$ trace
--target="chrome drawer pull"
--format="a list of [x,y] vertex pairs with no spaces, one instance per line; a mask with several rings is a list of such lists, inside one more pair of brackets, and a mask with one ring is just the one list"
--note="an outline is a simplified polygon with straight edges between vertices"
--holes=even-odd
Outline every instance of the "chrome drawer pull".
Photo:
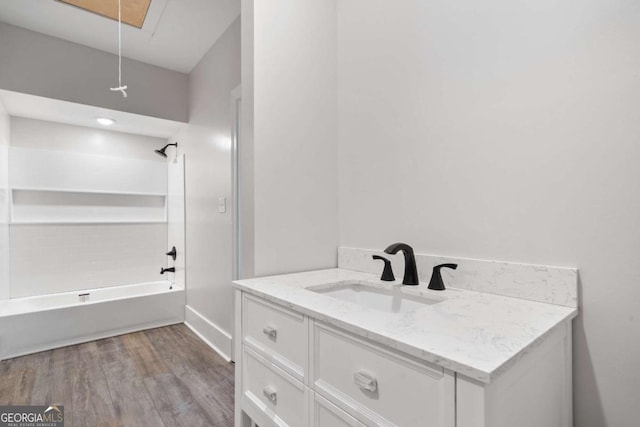
[[277,401],[277,393],[275,389],[269,386],[268,386],[263,389],[263,393],[266,398],[270,401],[275,404]]
[[277,331],[275,328],[268,326],[263,329],[263,333],[269,337],[270,338],[275,340],[277,337]]
[[377,380],[369,374],[362,372],[356,372],[354,375],[354,382],[360,389],[365,390],[371,392],[375,392],[377,389]]

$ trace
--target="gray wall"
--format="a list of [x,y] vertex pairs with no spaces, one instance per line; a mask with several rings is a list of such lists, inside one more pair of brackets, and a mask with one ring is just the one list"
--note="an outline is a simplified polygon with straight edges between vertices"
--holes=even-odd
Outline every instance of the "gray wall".
[[172,120],[186,122],[188,117],[187,110],[187,75],[158,67],[123,58],[123,84],[128,85],[128,98],[124,99],[119,92],[112,92],[108,89],[118,85],[118,59],[115,55],[55,38],[0,22],[0,53],[2,57],[0,64],[0,88],[39,96]]
[[255,276],[255,252],[254,177],[254,135],[253,131],[254,111],[254,52],[253,48],[254,32],[254,4],[253,0],[241,0],[241,80],[242,84],[241,91],[241,114],[240,127],[241,141],[238,145],[238,153],[241,166],[238,171],[239,183],[239,202],[242,206],[240,222],[242,230],[241,235],[241,270],[239,274],[240,278],[250,278]]
[[248,73],[252,80],[242,82],[253,86],[245,91],[253,95],[253,131],[255,275],[259,275],[333,267],[337,262],[336,248],[338,240],[336,104],[336,1],[302,2],[295,0],[283,0],[276,2],[259,2],[243,4],[243,14],[248,8],[253,25],[253,46],[242,45],[253,52],[253,62],[245,65],[253,68]]
[[[176,137],[180,148],[186,155],[186,231],[187,305],[215,326],[209,330],[197,330],[224,353],[230,355],[231,341],[224,335],[232,333],[233,311],[231,281],[232,277],[231,154],[231,91],[240,84],[240,19],[238,18],[216,42],[189,76],[189,124]],[[218,197],[227,197],[227,212],[223,214],[218,212]],[[187,312],[187,321],[194,320],[191,326],[207,328],[206,323],[197,323]]]
[[579,267],[581,279],[581,315],[574,323],[575,425],[581,427],[626,427],[637,424],[640,414],[639,396],[640,376],[640,262],[640,167],[640,116],[640,48],[640,3],[628,0],[591,0],[578,2],[493,0],[485,2],[351,0],[339,2],[338,19],[340,245],[381,249],[393,241],[409,241],[417,252]]

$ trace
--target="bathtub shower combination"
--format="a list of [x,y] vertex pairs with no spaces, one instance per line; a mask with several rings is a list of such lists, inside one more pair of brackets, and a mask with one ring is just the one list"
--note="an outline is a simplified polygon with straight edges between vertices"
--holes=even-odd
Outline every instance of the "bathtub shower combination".
[[0,288],[0,360],[131,332],[183,322],[185,317],[184,248],[184,158],[176,156],[167,161],[144,160],[11,147],[10,151],[7,207],[10,214],[8,253],[11,272],[4,297]]

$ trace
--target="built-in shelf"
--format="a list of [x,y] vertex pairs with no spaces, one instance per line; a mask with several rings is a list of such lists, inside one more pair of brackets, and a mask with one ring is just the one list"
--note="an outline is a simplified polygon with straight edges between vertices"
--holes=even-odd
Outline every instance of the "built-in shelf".
[[95,192],[71,190],[33,189],[20,189],[14,188],[11,192],[11,224],[43,224],[52,223],[56,224],[89,223],[159,223],[167,222],[167,194],[147,194],[128,192],[121,192],[101,191]]
[[116,220],[108,221],[85,221],[72,220],[68,221],[13,221],[8,224],[13,225],[98,225],[121,224],[119,225],[128,224],[160,224],[167,223],[167,221],[148,221],[142,220],[138,221],[130,220],[124,220],[120,221]]
[[168,173],[167,164],[162,162],[33,149],[13,147],[11,151],[10,174],[11,224],[84,224],[167,223],[167,179]]
[[101,194],[112,195],[121,195],[144,196],[159,196],[166,197],[168,193],[150,192],[122,191],[93,190],[89,189],[70,189],[48,188],[24,187],[12,187],[11,190],[14,191],[29,191],[50,192],[73,193]]

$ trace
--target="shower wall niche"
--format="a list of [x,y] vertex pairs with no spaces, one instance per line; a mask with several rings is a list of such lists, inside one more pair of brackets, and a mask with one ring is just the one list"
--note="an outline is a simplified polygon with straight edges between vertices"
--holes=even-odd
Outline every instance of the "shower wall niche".
[[165,223],[167,219],[167,166],[165,162],[118,158],[80,153],[63,152],[13,147],[10,154],[11,200],[11,224],[59,223]]

